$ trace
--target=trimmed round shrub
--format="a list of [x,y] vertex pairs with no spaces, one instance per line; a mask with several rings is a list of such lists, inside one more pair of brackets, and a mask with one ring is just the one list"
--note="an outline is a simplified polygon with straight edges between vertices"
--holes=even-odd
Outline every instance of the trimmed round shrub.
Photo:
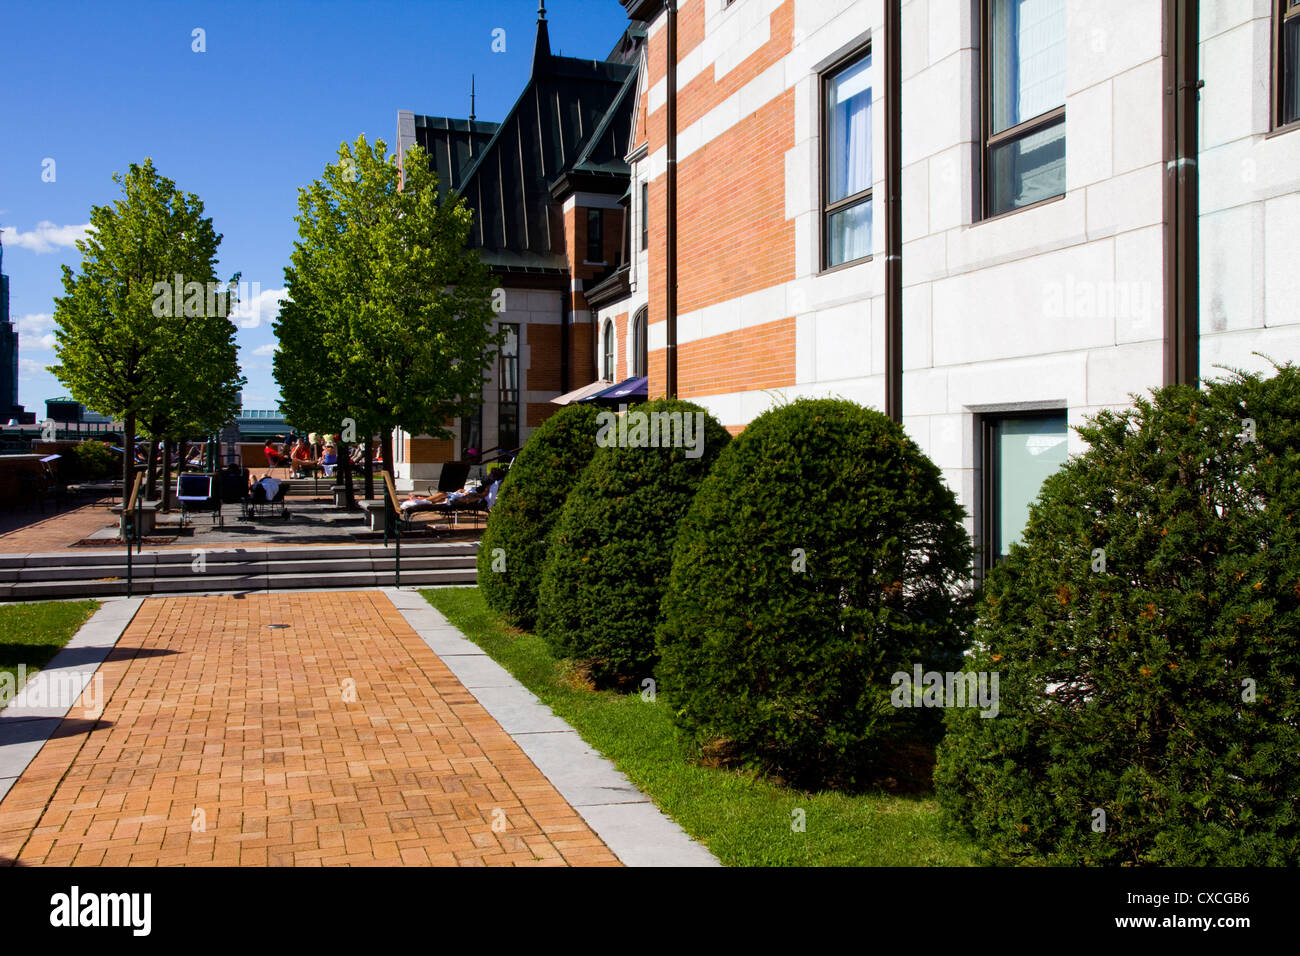
[[1275,865],[1300,863],[1300,422],[1300,372],[1288,365],[1270,380],[1240,373],[1199,390],[1183,386],[1163,388],[1126,411],[1104,411],[1078,430],[1091,447],[1044,482],[1022,541],[988,577],[978,609],[971,669],[999,673],[1000,707],[995,719],[951,711],[934,779],[948,818],[976,838],[988,862],[1129,865]]
[[536,618],[538,587],[553,527],[573,487],[595,451],[599,409],[590,404],[567,405],[551,415],[529,437],[502,484],[487,523],[478,554],[478,584],[488,605],[522,628],[532,628]]
[[[613,412],[607,413],[599,449],[569,497],[542,574],[537,629],[557,655],[575,660],[599,686],[626,686],[651,677],[656,659],[654,637],[658,611],[671,565],[672,546],[678,524],[710,467],[731,437],[714,418],[692,403],[664,399],[633,406],[616,422]],[[660,447],[646,446],[652,437]]]
[[896,424],[880,413],[845,400],[805,399],[770,410],[753,421],[724,451],[697,495],[678,535],[659,636],[659,689],[672,703],[676,722],[708,759],[747,764],[801,785],[854,787],[906,776],[928,780],[939,719],[935,712],[892,704],[893,674],[960,667],[969,598],[970,549],[961,509],[938,469]]

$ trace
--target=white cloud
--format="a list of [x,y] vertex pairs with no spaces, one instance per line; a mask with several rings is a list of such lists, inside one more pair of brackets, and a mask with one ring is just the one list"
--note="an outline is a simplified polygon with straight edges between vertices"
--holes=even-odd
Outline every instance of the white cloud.
[[16,317],[12,320],[19,334],[41,336],[52,331],[55,325],[52,314],[46,313],[34,313]]
[[53,364],[48,361],[35,360],[29,358],[19,357],[19,380],[27,380],[39,373],[45,373],[48,364]]
[[243,328],[256,328],[265,321],[269,323],[279,315],[279,302],[288,299],[287,288],[261,291],[257,283],[253,283],[252,288],[255,292],[246,299],[241,300],[231,318]]
[[0,238],[5,246],[29,249],[38,254],[51,252],[60,247],[74,247],[76,242],[87,234],[90,228],[90,224],[60,226],[50,221],[40,221],[34,230],[25,233],[14,227],[0,227]]
[[271,356],[280,349],[278,343],[272,343],[260,346],[252,350],[251,354],[255,356]]

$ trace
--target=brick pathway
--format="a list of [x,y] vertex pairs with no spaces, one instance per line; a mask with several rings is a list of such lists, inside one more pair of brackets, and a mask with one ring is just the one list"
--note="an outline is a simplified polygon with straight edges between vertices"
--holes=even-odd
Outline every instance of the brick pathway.
[[18,511],[0,515],[0,554],[14,554],[59,551],[103,528],[116,525],[118,518],[108,509],[109,499],[105,498],[96,504],[86,504],[57,512]]
[[104,714],[89,732],[79,703],[0,804],[0,861],[52,865],[493,865],[618,865],[612,853],[404,620],[384,594],[373,591],[147,599],[101,669]]

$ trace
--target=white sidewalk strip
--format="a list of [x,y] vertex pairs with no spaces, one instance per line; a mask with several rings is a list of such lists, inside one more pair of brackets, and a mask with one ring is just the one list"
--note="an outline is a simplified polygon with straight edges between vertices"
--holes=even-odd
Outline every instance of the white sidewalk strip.
[[455,628],[415,590],[383,588],[408,623],[497,722],[626,866],[719,866],[718,860],[703,846],[692,839],[627,780],[613,763],[591,748],[579,735],[518,681]]
[[[142,598],[106,598],[100,607],[48,664],[29,680],[8,706],[0,710],[0,801],[4,798],[13,785],[72,709],[72,705],[91,681],[99,666],[122,635],[142,603]],[[96,721],[100,713],[88,712],[72,716]],[[101,695],[93,703],[102,714],[103,699]]]

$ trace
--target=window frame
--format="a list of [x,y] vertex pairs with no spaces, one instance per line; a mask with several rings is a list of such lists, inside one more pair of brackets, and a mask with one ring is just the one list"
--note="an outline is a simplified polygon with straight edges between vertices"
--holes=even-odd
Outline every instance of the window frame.
[[[1270,133],[1281,133],[1300,128],[1300,110],[1295,119],[1285,121],[1283,117],[1284,104],[1283,87],[1285,79],[1284,38],[1286,22],[1300,17],[1300,4],[1290,0],[1271,0],[1270,101]],[[1294,67],[1300,70],[1300,62]]]
[[[819,273],[825,273],[866,263],[874,258],[875,243],[872,241],[872,252],[864,256],[830,265],[828,233],[830,216],[857,206],[874,203],[873,189],[875,173],[873,156],[872,182],[866,189],[828,204],[828,194],[831,112],[828,108],[830,85],[837,76],[872,54],[872,40],[867,40],[833,62],[821,71],[818,77],[820,147],[819,152]],[[870,88],[873,92],[871,142],[870,147],[874,152],[875,92],[874,73],[875,67],[873,62]],[[874,212],[873,208],[873,230],[874,234]]]
[[1065,418],[1067,442],[1070,431],[1068,406],[984,412],[977,415],[980,458],[980,473],[978,481],[978,506],[977,529],[979,533],[980,576],[987,574],[1003,557],[995,552],[995,529],[999,515],[996,505],[997,482],[995,445],[996,427],[999,423],[1012,420],[1021,420]]
[[613,320],[608,318],[604,322],[601,334],[602,338],[601,343],[602,347],[601,380],[611,382],[615,381],[615,372],[616,348],[614,326]]
[[[519,378],[520,368],[520,354],[522,346],[520,323],[499,323],[499,329],[513,331],[514,349],[513,354],[507,354],[504,346],[498,351],[498,400],[497,404],[498,420],[497,446],[502,449],[513,449],[519,446],[521,437],[520,412],[521,391]],[[503,434],[502,421],[507,418],[513,421],[513,442],[508,444],[502,440]],[[507,365],[513,365],[513,375],[507,375]],[[506,383],[512,379],[514,383],[514,388],[508,388]],[[509,416],[502,413],[508,408],[512,412]]]
[[[597,207],[587,207],[587,214],[586,255],[585,262],[592,264],[601,264],[605,263],[604,254],[604,209]],[[595,239],[596,255],[592,257],[593,245],[592,226],[594,222],[597,227],[595,231],[596,235]]]
[[648,306],[643,306],[634,313],[629,338],[629,350],[632,366],[630,370],[630,377],[639,377],[648,375]]
[[997,0],[979,0],[979,34],[980,110],[979,197],[977,207],[977,221],[990,220],[1057,201],[1065,195],[1067,189],[1063,187],[1062,192],[1027,204],[996,212],[991,211],[992,190],[990,181],[992,168],[991,155],[993,150],[1033,135],[1059,123],[1064,127],[1066,120],[1066,108],[1065,104],[1026,120],[997,133],[993,133],[991,46],[991,4]]

